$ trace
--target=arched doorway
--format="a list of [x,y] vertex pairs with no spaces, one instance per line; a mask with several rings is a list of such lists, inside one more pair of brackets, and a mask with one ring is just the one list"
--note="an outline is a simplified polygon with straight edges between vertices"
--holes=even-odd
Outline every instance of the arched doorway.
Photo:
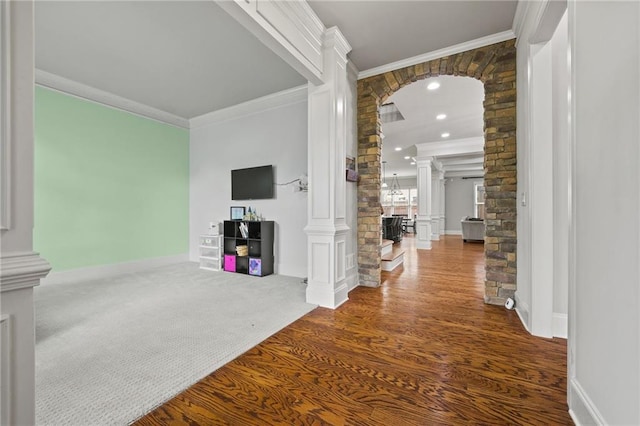
[[485,302],[495,304],[502,304],[506,298],[512,296],[516,288],[516,204],[517,192],[516,149],[516,58],[515,39],[433,60],[363,79],[358,81],[358,170],[362,180],[358,185],[358,257],[360,284],[374,287],[380,285],[380,212],[381,166],[380,159],[382,144],[380,133],[381,126],[378,109],[393,93],[412,82],[441,75],[467,76],[480,80],[484,85],[484,136],[485,146],[484,160],[486,225],[485,248]]

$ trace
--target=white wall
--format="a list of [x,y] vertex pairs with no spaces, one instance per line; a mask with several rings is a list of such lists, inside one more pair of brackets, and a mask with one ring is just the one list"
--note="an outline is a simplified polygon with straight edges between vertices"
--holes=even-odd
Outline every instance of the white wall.
[[446,178],[445,187],[445,233],[450,234],[461,234],[461,218],[474,215],[474,200],[473,196],[474,188],[474,183],[479,179],[463,179],[460,177],[454,177],[450,178]]
[[640,2],[569,2],[569,36],[572,55],[572,126],[571,130],[573,195],[570,263],[569,406],[575,419],[582,424],[640,425],[640,222],[638,216],[640,209],[640,32]]
[[569,80],[568,57],[568,19],[566,11],[550,42],[552,51],[552,97],[553,119],[552,129],[553,149],[553,239],[553,321],[554,336],[567,337],[568,289],[569,235],[569,151],[570,144],[569,137],[569,109],[568,98]]
[[277,274],[306,277],[307,273],[306,235],[303,231],[307,221],[307,192],[294,192],[294,185],[276,186],[274,199],[249,201],[232,201],[230,170],[235,169],[273,164],[276,183],[284,183],[296,179],[307,172],[307,104],[306,100],[278,107],[241,117],[192,129],[190,136],[190,260],[198,261],[198,236],[207,231],[209,222],[221,222],[229,219],[230,206],[251,206],[267,220],[273,220],[276,224],[275,249],[275,269]]

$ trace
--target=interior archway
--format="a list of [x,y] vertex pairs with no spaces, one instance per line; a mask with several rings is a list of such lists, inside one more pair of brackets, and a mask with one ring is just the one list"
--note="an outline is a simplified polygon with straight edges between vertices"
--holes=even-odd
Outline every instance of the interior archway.
[[381,166],[380,159],[382,146],[381,125],[378,109],[397,90],[415,81],[442,75],[466,76],[480,80],[484,86],[484,170],[486,195],[485,210],[485,302],[502,305],[507,297],[512,297],[516,287],[516,200],[517,196],[516,145],[516,58],[515,39],[503,42],[433,60],[359,80],[358,86],[358,169],[361,179],[358,185],[358,257],[360,284],[374,287],[380,285],[380,247],[381,237],[380,208]]

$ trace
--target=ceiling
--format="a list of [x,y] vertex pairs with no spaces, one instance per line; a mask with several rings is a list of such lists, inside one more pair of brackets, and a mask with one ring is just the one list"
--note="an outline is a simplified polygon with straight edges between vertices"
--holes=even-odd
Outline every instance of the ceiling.
[[[417,153],[416,144],[483,137],[483,109],[484,91],[483,84],[478,80],[466,77],[442,76],[413,83],[401,89],[391,96],[387,102],[393,102],[404,117],[404,120],[383,124],[382,129],[384,135],[382,159],[387,162],[386,167],[387,178],[397,172],[399,177],[416,175],[416,166],[410,164],[412,160],[404,157],[414,157]],[[456,163],[452,157],[442,161],[448,166],[467,164],[466,169],[472,169],[482,164],[482,156],[471,156],[463,154],[459,156],[460,163]],[[435,81],[441,84],[436,90],[428,90],[427,85]],[[440,114],[446,114],[446,118],[439,120],[435,117]],[[445,132],[451,134],[446,139],[441,136]],[[399,146],[402,150],[396,151]]]
[[472,40],[510,30],[512,26],[516,8],[517,0],[499,0],[495,1],[475,0],[422,0],[405,1],[355,0],[310,0],[309,4],[327,27],[337,26],[346,37],[353,49],[349,56],[352,61],[359,70],[363,71],[400,60],[445,48]]
[[232,18],[213,1],[35,1],[35,48],[36,68],[155,108],[187,119],[286,89],[306,84],[307,81]]
[[[306,80],[223,10],[213,1],[35,1],[35,49],[37,69],[187,119],[305,84]],[[309,4],[327,27],[338,26],[354,49],[348,55],[360,72],[512,29],[517,0],[472,1],[310,0]],[[425,91],[425,82],[411,84],[391,97],[407,120],[384,125],[383,158],[388,161],[387,174],[397,173],[401,176],[415,175],[415,169],[403,156],[416,154],[415,144],[442,140],[440,132],[449,131],[451,140],[482,135],[481,84],[472,79],[440,77],[442,87],[434,92]],[[435,121],[435,113],[449,114],[445,121]],[[460,157],[464,165],[472,162],[472,158]],[[397,146],[404,148],[399,154],[391,150]]]

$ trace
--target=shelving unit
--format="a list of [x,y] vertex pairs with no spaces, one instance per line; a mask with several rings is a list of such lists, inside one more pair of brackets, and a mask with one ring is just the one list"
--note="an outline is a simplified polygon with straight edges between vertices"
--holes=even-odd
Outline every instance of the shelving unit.
[[[241,273],[257,276],[264,276],[272,274],[274,270],[274,221],[224,221],[223,267],[225,271]],[[242,246],[246,246],[246,254],[241,250],[240,256],[237,248]]]
[[222,264],[222,245],[223,235],[201,235],[199,238],[199,253],[200,269],[215,271],[220,271]]

